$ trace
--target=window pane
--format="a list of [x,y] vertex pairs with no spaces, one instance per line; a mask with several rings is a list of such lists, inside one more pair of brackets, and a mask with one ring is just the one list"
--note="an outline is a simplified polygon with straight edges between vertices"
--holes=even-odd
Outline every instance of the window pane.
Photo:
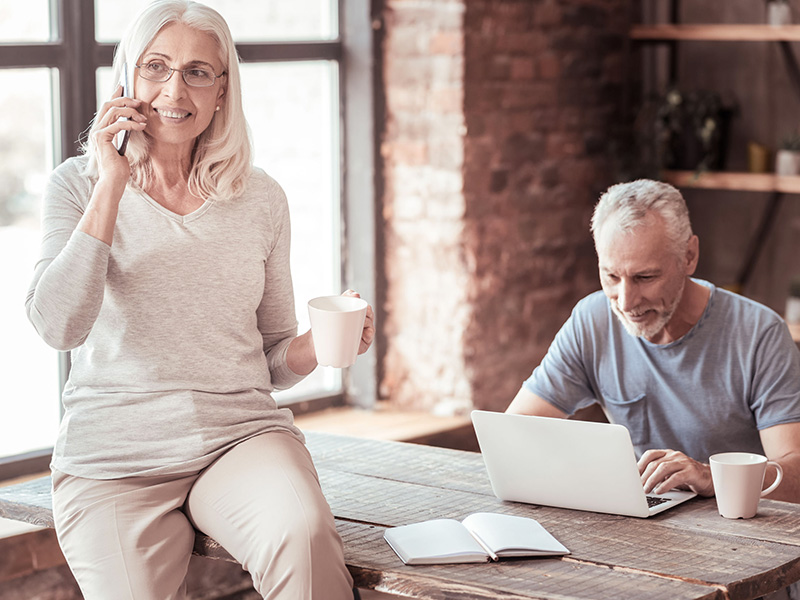
[[[306,302],[316,296],[341,293],[340,246],[340,206],[338,72],[336,63],[328,61],[244,64],[242,70],[244,108],[253,134],[256,164],[279,182],[287,194],[292,220],[292,270],[300,332],[309,329]],[[320,367],[302,383],[278,396],[283,399],[312,391],[338,391],[340,370]]]
[[24,308],[24,300],[39,252],[39,209],[44,183],[52,167],[52,139],[51,72],[47,69],[0,69],[0,256],[4,257],[0,264],[0,327],[3,342],[0,346],[0,366],[3,391],[0,397],[0,456],[7,456],[54,445],[59,417],[58,376],[58,354],[42,342],[27,319]]
[[24,2],[17,0],[0,2],[0,43],[33,42],[49,41],[51,37],[50,20],[50,0],[28,0]]
[[[236,41],[277,41],[335,39],[338,33],[336,0],[205,0],[204,3],[218,11],[226,20]],[[96,28],[98,41],[118,41],[129,24],[151,0],[133,0],[123,3],[116,0],[96,0]]]
[[97,107],[101,106],[103,102],[107,101],[110,98],[116,87],[112,77],[113,71],[111,67],[104,67],[97,69],[96,74]]

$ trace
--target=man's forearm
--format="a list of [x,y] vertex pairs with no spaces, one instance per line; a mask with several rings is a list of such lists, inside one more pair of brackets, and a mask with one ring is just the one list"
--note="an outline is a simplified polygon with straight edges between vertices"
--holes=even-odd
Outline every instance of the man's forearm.
[[[792,453],[783,457],[770,459],[780,464],[783,471],[783,475],[782,480],[774,492],[765,497],[770,499],[791,502],[800,504],[800,454]],[[768,466],[765,478],[765,488],[773,483],[777,475],[775,467]]]

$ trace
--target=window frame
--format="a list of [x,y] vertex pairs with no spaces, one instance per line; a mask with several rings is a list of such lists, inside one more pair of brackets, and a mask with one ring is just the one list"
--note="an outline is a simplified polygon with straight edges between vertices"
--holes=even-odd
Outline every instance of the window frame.
[[[370,0],[338,0],[339,35],[336,39],[282,42],[241,42],[235,44],[242,62],[281,62],[307,60],[332,60],[338,62],[339,86],[341,223],[342,281],[369,299],[375,298],[375,199],[376,131],[374,113],[373,7]],[[54,159],[55,165],[79,153],[78,142],[97,110],[96,69],[112,65],[115,44],[96,41],[94,1],[76,0],[50,0],[51,29],[56,39],[47,42],[0,43],[0,68],[51,68],[57,70],[56,91],[60,113],[54,116],[54,148],[59,153]],[[374,347],[343,375],[342,393],[293,401],[290,405],[295,414],[348,404],[366,408],[373,407],[377,396],[377,352]],[[52,451],[51,447],[12,456],[0,457],[0,481],[48,470]],[[59,353],[59,396],[53,400],[59,402],[69,371],[69,353]]]

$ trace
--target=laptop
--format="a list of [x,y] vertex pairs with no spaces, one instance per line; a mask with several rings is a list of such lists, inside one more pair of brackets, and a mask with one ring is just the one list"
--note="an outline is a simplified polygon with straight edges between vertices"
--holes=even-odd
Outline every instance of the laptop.
[[492,488],[496,496],[502,500],[637,517],[650,517],[694,497],[697,493],[674,490],[664,494],[645,494],[641,483],[634,450],[628,430],[623,425],[511,414],[476,410],[470,413]]

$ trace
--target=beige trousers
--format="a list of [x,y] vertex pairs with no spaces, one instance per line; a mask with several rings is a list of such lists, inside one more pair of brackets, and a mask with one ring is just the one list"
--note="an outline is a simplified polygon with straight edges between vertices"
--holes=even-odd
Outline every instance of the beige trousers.
[[53,507],[59,544],[86,600],[182,600],[185,596],[185,578],[195,535],[194,527],[214,538],[251,574],[256,590],[267,600],[352,600],[352,579],[344,563],[342,542],[334,527],[334,518],[319,486],[317,474],[306,446],[286,432],[265,433],[240,443],[199,474],[185,476],[135,477],[113,480],[91,480],[53,471]]

